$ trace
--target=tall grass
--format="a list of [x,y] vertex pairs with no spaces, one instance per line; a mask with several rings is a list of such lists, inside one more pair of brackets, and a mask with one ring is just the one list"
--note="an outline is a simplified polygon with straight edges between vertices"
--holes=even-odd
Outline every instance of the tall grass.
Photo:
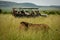
[[[32,18],[32,17],[30,18],[23,17],[23,18],[16,18],[10,14],[0,14],[0,40],[60,40],[60,15],[50,15],[48,17],[42,17],[40,16],[40,17]],[[30,22],[30,23],[37,23],[37,24],[40,24],[43,23],[49,25],[50,28],[52,29],[52,30],[49,29],[47,34],[47,32],[44,32],[41,30],[36,33],[36,31],[33,31],[29,29],[28,31],[25,31],[22,29],[22,31],[21,31],[19,26],[20,26],[20,23],[22,21]],[[53,31],[52,31],[53,30]]]

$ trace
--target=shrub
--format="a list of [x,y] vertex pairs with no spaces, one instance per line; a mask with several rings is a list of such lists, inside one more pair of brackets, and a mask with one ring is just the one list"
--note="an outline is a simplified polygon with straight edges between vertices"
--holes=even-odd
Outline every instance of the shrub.
[[0,9],[0,13],[2,13],[2,9]]
[[6,10],[4,13],[3,11],[3,14],[7,14]]
[[8,12],[7,11],[3,12],[3,14],[12,14],[12,12]]
[[43,13],[48,14],[50,12],[46,11],[43,11]]
[[48,14],[56,14],[54,11],[50,11]]
[[56,14],[60,15],[60,12],[56,11]]

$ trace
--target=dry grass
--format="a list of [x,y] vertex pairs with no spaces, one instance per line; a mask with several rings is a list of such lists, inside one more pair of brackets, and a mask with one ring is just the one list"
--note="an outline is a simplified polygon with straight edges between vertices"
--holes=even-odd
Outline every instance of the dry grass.
[[[7,14],[3,15],[5,14],[0,14],[0,40],[60,40],[60,15],[50,15],[47,17],[43,17],[29,18],[25,18],[27,17],[21,18],[16,18],[10,14]],[[31,23],[39,23],[37,24],[43,23],[49,25],[50,28],[54,30],[52,32],[50,29],[48,33],[43,33],[43,31],[39,31],[37,34],[36,32],[31,30],[25,31],[23,31],[23,28],[21,32],[19,26],[21,21],[25,21]]]

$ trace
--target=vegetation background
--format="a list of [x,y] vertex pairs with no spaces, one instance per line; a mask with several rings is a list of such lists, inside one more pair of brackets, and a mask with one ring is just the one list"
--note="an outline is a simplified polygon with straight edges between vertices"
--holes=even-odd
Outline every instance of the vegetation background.
[[[27,18],[27,17],[20,17],[18,18],[18,17],[15,17],[11,14],[11,12],[3,12],[2,10],[0,10],[0,40],[60,40],[60,11],[58,10],[58,11],[56,11],[54,10],[54,11],[50,11],[48,10],[49,11],[45,10],[45,11],[40,11],[41,14],[45,13],[48,14],[48,17],[42,17],[43,16],[35,17],[34,19],[32,16],[31,18]],[[48,33],[47,32],[43,33],[43,31],[41,30],[36,33],[36,31],[32,31],[30,28],[28,31],[23,31],[23,29],[21,31],[19,27],[20,26],[20,22],[22,22],[22,21],[30,22],[30,23],[36,23],[36,24],[40,24],[43,23],[43,24],[48,24],[50,28],[53,29],[51,30],[49,28]],[[52,30],[53,30],[53,31]]]

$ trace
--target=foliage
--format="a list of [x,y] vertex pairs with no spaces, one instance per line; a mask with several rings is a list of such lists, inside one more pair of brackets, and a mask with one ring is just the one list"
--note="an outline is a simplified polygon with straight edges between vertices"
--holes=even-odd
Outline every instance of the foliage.
[[[41,15],[42,13],[43,12],[45,14],[51,15],[49,14],[55,15],[56,14],[60,15],[60,11],[59,10],[55,11],[57,10],[44,10],[44,12],[42,9],[42,12],[40,10]],[[11,10],[10,12],[6,11],[4,11],[0,9],[0,13],[3,14],[12,14]]]
[[52,15],[56,14],[60,15],[60,11],[43,11],[44,13],[49,15],[52,14]]
[[0,9],[0,13],[2,13],[2,9]]

